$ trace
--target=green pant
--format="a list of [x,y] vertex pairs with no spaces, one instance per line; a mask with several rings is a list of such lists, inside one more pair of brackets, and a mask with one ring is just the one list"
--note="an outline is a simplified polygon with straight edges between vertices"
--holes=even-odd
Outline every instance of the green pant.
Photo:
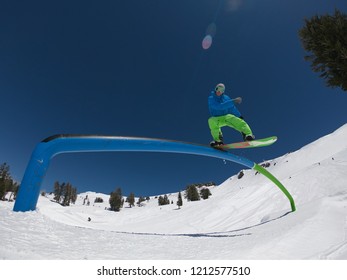
[[219,141],[220,140],[220,136],[221,134],[222,136],[221,127],[228,126],[246,135],[252,134],[252,132],[249,126],[244,120],[237,117],[231,114],[215,117],[210,117],[208,120],[209,127],[211,131],[212,136],[215,141]]

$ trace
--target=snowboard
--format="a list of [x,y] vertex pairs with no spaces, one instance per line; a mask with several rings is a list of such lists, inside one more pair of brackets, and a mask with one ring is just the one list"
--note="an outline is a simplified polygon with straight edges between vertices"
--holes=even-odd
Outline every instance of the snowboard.
[[273,136],[265,138],[259,139],[258,139],[251,141],[240,142],[228,144],[226,144],[214,147],[214,148],[227,151],[227,150],[234,149],[253,148],[258,147],[262,147],[271,145],[277,141],[277,137],[276,136]]

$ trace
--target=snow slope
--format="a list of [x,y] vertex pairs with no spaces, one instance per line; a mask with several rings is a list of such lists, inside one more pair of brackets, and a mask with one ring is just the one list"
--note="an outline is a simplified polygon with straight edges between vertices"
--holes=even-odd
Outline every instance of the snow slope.
[[[244,170],[245,175],[239,180],[236,174],[219,186],[210,188],[212,195],[209,199],[195,202],[184,201],[182,209],[176,209],[177,193],[168,195],[173,204],[158,207],[157,199],[153,197],[141,207],[125,207],[119,212],[107,211],[109,195],[91,192],[80,194],[76,204],[69,207],[63,207],[51,201],[49,197],[40,197],[37,210],[23,213],[12,211],[13,203],[0,201],[0,259],[178,259],[288,259],[347,259],[347,124],[331,134],[321,138],[297,151],[269,161],[268,170],[278,178],[292,195],[296,203],[297,211],[292,213],[288,199],[270,180],[252,170]],[[90,206],[83,205],[83,200],[87,194],[91,202]],[[103,197],[104,203],[93,203],[95,197]]]

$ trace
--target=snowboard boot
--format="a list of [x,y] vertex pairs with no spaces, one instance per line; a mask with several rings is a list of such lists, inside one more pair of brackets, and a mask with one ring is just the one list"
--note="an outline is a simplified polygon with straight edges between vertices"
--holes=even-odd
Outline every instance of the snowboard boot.
[[215,141],[210,142],[210,146],[213,147],[217,147],[223,145],[224,145],[223,140],[223,136],[222,132],[219,132],[219,139],[217,140],[213,140]]
[[221,141],[212,141],[211,143],[210,141],[210,146],[213,147],[217,147],[225,144]]
[[247,141],[251,141],[255,140],[255,136],[251,134],[247,135],[244,135],[244,140]]

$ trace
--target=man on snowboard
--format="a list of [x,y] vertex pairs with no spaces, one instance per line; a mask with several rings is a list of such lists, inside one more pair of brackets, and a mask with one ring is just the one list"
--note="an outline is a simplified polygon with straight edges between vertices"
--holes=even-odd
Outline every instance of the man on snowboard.
[[250,127],[243,119],[242,115],[236,107],[233,100],[228,96],[224,94],[225,90],[225,84],[219,83],[216,87],[211,93],[208,99],[208,104],[211,117],[208,120],[209,126],[213,140],[210,144],[212,148],[223,144],[223,137],[221,127],[228,126],[233,128],[241,133],[243,137],[244,141],[251,141],[255,139]]

